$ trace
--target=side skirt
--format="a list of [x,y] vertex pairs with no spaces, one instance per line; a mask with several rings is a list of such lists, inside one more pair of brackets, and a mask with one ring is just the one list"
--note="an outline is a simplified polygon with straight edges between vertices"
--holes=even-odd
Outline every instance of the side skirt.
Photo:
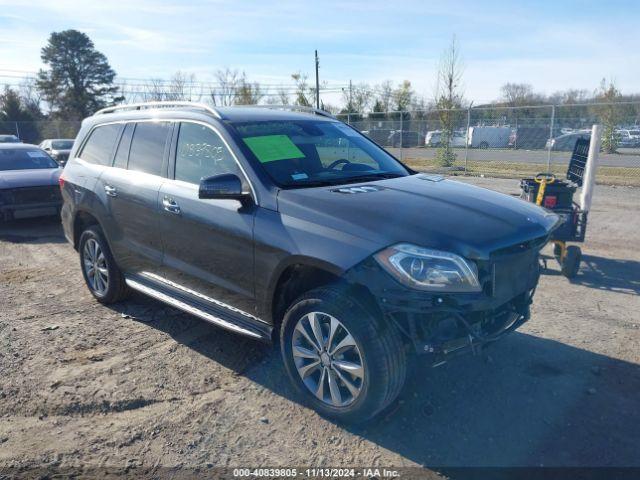
[[202,319],[214,325],[239,334],[247,336],[266,342],[271,342],[272,327],[258,319],[254,319],[245,315],[241,315],[233,311],[216,304],[211,303],[169,285],[161,284],[138,275],[127,275],[125,279],[128,286],[133,289],[178,309]]

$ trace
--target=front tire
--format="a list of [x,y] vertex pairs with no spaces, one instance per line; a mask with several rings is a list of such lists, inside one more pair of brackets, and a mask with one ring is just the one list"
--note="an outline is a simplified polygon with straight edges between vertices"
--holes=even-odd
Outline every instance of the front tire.
[[578,273],[580,265],[581,257],[581,249],[576,246],[568,246],[566,252],[566,254],[561,266],[561,272],[565,277],[570,279],[574,277]]
[[94,225],[82,232],[79,242],[79,250],[81,268],[85,282],[91,293],[100,303],[109,304],[120,301],[127,297],[129,293],[124,277],[117,265],[102,231],[99,226]]
[[360,423],[371,419],[394,401],[405,383],[407,363],[404,345],[394,324],[381,322],[356,299],[344,293],[339,287],[321,287],[307,293],[295,301],[285,314],[280,336],[281,350],[286,369],[291,381],[309,405],[323,415],[348,423]]

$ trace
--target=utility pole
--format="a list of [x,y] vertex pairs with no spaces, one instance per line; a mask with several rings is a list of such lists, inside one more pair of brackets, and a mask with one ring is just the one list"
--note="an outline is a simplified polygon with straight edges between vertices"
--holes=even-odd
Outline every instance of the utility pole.
[[318,52],[319,51],[315,50],[315,67],[316,89],[316,109],[320,109],[319,85],[319,63]]

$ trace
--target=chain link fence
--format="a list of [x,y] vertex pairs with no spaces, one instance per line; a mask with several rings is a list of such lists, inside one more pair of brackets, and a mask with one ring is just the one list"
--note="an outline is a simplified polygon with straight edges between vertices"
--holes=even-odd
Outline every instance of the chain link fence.
[[374,113],[362,114],[354,113],[337,115],[339,119],[350,124],[386,148],[398,158],[416,170],[462,175],[477,175],[511,177],[522,177],[548,171],[564,176],[573,148],[578,138],[590,138],[592,125],[597,123],[603,125],[603,146],[600,153],[597,180],[601,183],[640,186],[640,103],[621,103],[584,104],[505,107],[473,107],[464,109]]
[[45,120],[40,121],[21,122],[9,121],[0,121],[0,135],[13,135],[18,137],[23,143],[38,144],[45,139],[75,138],[81,126],[81,121]]
[[[602,183],[640,186],[640,103],[585,104],[506,107],[473,107],[465,109],[338,114],[338,118],[356,128],[416,170],[445,173],[455,175],[477,175],[511,177],[529,176],[548,171],[561,175],[565,174],[573,147],[579,137],[589,138],[593,123],[603,124],[603,147],[601,152],[597,180]],[[26,143],[38,144],[46,138],[75,138],[80,127],[80,121],[45,120],[32,122],[0,121],[0,135],[14,135]]]

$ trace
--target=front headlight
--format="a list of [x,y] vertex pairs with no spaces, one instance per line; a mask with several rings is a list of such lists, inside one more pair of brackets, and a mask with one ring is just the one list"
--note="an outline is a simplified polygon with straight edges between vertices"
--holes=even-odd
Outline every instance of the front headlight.
[[415,289],[443,292],[478,292],[482,290],[478,280],[478,274],[476,265],[460,256],[452,253],[424,248],[404,243],[395,245],[377,253],[374,257],[382,267],[396,279],[403,284]]

